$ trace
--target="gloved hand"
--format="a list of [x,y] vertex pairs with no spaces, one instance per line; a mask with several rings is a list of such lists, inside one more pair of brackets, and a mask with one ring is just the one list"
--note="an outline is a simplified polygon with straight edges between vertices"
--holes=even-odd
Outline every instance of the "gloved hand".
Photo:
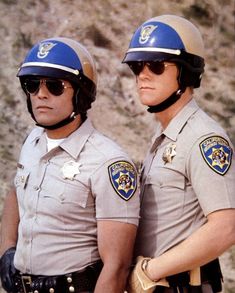
[[127,291],[129,293],[152,293],[156,287],[157,286],[162,286],[169,287],[169,286],[168,282],[164,279],[162,279],[156,282],[151,280],[144,272],[143,263],[149,260],[150,260],[150,258],[146,258],[142,256],[138,256],[140,257],[137,257],[137,261],[134,269],[131,273],[128,280]]
[[3,289],[7,291],[8,292],[13,292],[14,288],[13,276],[16,272],[16,268],[14,266],[13,262],[15,251],[16,250],[15,247],[12,247],[5,251],[5,252],[0,259],[0,275]]

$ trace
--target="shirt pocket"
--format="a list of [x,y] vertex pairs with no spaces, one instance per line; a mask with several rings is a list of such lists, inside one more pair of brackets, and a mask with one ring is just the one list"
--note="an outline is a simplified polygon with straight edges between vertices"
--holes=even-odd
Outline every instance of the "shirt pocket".
[[57,204],[60,204],[66,206],[78,206],[86,209],[89,194],[89,190],[88,187],[78,180],[74,179],[75,180],[64,179],[66,180],[59,180],[55,182],[52,180],[45,181],[42,190],[42,196],[45,198],[49,198],[53,201],[57,202]]
[[[46,183],[41,190],[37,208],[38,212],[38,215],[42,215],[43,221],[47,221],[48,227],[52,229],[63,229],[77,231],[86,231],[87,226],[85,224],[91,208],[88,204],[89,194],[89,189],[80,182],[76,180],[65,180],[61,179],[56,181],[54,180],[43,182]],[[92,213],[94,209],[93,207]]]
[[159,220],[163,220],[176,219],[182,216],[184,208],[185,196],[185,177],[181,173],[177,171],[172,169],[162,168],[158,168],[156,174],[152,173],[151,175],[147,177],[145,189],[144,199],[148,202],[151,209],[155,209],[152,214]]
[[87,208],[86,207],[88,203],[88,199],[90,192],[89,188],[80,182],[81,181],[74,180],[71,182],[67,182],[65,185],[64,196],[63,201],[64,203],[68,202],[67,203],[77,204],[83,208]]

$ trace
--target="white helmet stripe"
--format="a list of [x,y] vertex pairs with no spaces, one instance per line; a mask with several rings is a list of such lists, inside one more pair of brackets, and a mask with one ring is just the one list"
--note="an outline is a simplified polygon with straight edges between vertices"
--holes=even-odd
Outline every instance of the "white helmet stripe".
[[144,47],[141,47],[137,48],[132,48],[128,49],[127,53],[136,52],[159,52],[166,53],[170,54],[179,55],[181,54],[181,50],[177,49],[176,50],[172,49],[162,48]]
[[59,69],[72,73],[72,74],[79,75],[79,70],[76,69],[72,69],[68,67],[60,65],[50,63],[38,62],[27,62],[23,64],[22,64],[21,68],[26,67],[32,66],[43,67],[55,68]]

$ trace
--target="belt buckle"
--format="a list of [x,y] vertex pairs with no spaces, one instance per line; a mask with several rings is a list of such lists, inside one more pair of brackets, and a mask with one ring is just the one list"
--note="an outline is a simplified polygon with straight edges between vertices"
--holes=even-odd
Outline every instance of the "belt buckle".
[[23,288],[23,292],[26,293],[33,293],[31,290],[31,285],[32,281],[31,276],[27,276],[23,275],[21,277]]

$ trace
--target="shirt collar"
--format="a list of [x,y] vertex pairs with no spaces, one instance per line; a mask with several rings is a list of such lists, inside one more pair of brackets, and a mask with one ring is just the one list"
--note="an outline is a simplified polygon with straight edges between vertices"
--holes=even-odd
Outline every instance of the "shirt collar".
[[75,159],[77,158],[84,146],[89,137],[91,136],[95,129],[94,128],[89,118],[87,118],[86,121],[84,121],[78,129],[71,134],[61,143],[60,147],[62,148],[68,153]]
[[[76,159],[84,146],[86,142],[91,135],[94,131],[95,130],[89,118],[87,118],[80,126],[79,128],[72,133],[66,138],[64,140],[59,146],[63,149],[70,155],[75,159]],[[41,147],[46,145],[46,134],[44,129],[40,127],[37,127],[31,138],[31,143],[35,144],[35,145],[39,143]],[[44,149],[45,153],[46,153],[46,148]]]
[[192,99],[184,106],[170,122],[166,129],[163,132],[163,134],[172,140],[175,141],[177,140],[177,137],[188,120],[199,108],[195,100],[193,99]]

